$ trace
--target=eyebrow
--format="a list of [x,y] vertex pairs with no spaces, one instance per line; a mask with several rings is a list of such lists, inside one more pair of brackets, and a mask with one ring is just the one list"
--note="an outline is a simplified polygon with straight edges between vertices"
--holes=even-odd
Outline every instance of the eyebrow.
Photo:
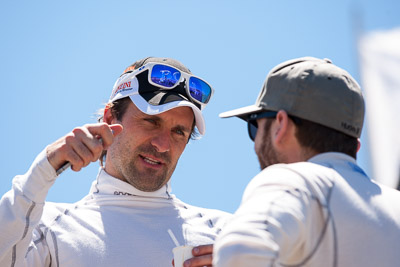
[[[177,129],[187,133],[190,134],[192,130],[189,128],[184,126],[184,125],[179,124],[175,126],[174,125],[173,129]],[[150,118],[158,122],[158,123],[162,121],[162,120],[159,116],[155,115],[148,115],[144,117],[146,118]]]

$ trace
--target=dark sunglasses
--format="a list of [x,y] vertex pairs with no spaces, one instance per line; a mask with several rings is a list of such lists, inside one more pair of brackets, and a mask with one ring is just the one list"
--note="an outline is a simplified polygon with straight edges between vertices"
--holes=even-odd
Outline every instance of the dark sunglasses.
[[265,111],[267,112],[255,113],[250,115],[247,120],[248,126],[248,133],[251,140],[254,141],[257,133],[258,128],[257,119],[266,118],[275,118],[277,114],[277,112],[273,111]]

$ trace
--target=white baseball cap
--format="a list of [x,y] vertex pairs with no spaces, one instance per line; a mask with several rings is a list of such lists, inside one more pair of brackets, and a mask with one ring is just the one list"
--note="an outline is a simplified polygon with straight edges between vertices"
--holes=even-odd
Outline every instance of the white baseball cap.
[[[153,85],[148,82],[148,71],[140,72],[134,71],[149,63],[155,63],[166,64],[174,67],[185,73],[191,74],[190,70],[185,67],[181,62],[168,58],[149,57],[144,59],[137,61],[127,68],[121,76],[117,80],[114,85],[111,95],[109,99],[109,103],[113,102],[119,99],[129,96],[132,101],[139,110],[149,115],[156,115],[177,107],[181,107],[186,106],[191,108],[194,114],[196,126],[201,135],[205,135],[205,122],[201,110],[206,105],[200,105],[190,100],[190,98],[185,95],[185,89],[179,88],[182,90],[167,90]],[[177,87],[185,87],[184,83],[180,83]]]

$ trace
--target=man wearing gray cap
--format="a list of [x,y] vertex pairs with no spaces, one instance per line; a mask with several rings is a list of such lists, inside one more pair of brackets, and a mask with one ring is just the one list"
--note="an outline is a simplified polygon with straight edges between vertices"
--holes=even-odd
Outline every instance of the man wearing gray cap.
[[255,142],[255,148],[262,170],[247,186],[240,207],[218,237],[214,247],[214,265],[218,267],[257,266],[400,266],[400,192],[372,181],[356,163],[356,154],[360,146],[359,141],[364,119],[364,101],[359,85],[346,71],[334,65],[329,60],[306,57],[284,62],[271,70],[254,105],[220,114],[222,118],[236,116],[247,121],[250,138]]
[[[212,244],[228,214],[224,212],[196,207],[182,202],[171,193],[170,179],[180,157],[196,127],[202,136],[205,132],[205,125],[201,110],[207,105],[214,91],[207,82],[195,76],[181,63],[173,59],[149,57],[136,62],[125,70],[115,83],[109,100],[102,114],[102,122],[79,127],[46,148],[36,159],[26,174],[14,177],[12,189],[3,196],[0,203],[0,266],[171,266],[175,244],[169,233],[173,233],[180,244],[194,246],[192,253],[194,257],[189,259],[186,266],[199,266],[212,265]],[[72,170],[77,171],[100,158],[102,165],[88,195],[74,204],[44,203],[48,191],[65,166],[71,166]]]

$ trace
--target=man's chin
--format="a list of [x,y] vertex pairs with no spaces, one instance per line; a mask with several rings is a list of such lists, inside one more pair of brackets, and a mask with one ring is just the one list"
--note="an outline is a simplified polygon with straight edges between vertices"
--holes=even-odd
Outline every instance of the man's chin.
[[[132,185],[132,186],[141,191],[148,192],[153,192],[158,190],[162,188],[167,182],[165,177],[155,176],[156,175],[151,175],[145,174],[147,175],[140,175],[137,177],[143,177],[139,180],[135,178],[131,179],[133,180],[128,180],[128,183]],[[159,177],[156,180],[155,177]]]

